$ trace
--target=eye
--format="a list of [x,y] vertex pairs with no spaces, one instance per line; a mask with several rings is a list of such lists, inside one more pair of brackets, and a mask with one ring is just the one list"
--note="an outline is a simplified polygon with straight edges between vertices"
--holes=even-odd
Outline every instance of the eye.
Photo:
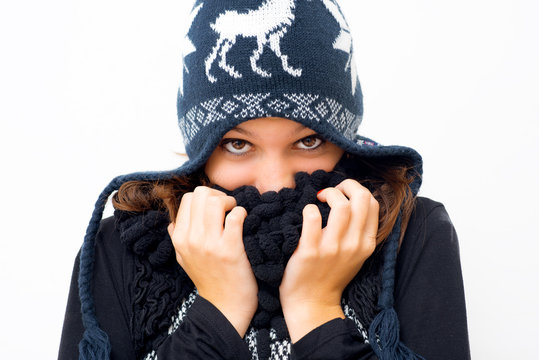
[[226,139],[222,142],[221,146],[227,151],[235,155],[242,155],[246,153],[251,147],[251,144],[244,140],[238,139]]
[[316,135],[312,135],[304,138],[298,141],[298,144],[301,149],[309,150],[313,150],[317,148],[322,144],[324,143],[324,141],[320,136]]

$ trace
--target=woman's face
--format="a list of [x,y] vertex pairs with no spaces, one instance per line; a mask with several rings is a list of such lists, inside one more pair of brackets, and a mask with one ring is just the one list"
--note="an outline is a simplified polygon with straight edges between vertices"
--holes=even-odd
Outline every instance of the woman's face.
[[271,191],[278,191],[284,187],[295,188],[294,174],[301,171],[311,173],[319,169],[330,172],[340,159],[344,152],[341,148],[323,139],[314,131],[297,122],[285,118],[273,117],[250,120],[240,124],[224,135],[220,143],[213,152],[205,166],[205,172],[211,182],[229,190],[245,185],[255,186],[260,193]]

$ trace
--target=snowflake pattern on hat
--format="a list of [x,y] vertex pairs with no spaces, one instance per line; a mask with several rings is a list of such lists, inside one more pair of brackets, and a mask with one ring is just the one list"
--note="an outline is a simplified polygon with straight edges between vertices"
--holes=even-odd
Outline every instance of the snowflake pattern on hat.
[[179,120],[185,144],[188,145],[194,138],[200,129],[218,121],[231,117],[238,118],[253,118],[269,116],[273,114],[280,114],[288,118],[307,119],[319,122],[326,121],[337,131],[345,136],[348,140],[353,140],[355,133],[361,122],[361,117],[355,115],[334,99],[312,94],[293,93],[276,96],[267,93],[265,94],[239,94],[225,100],[225,97],[214,98],[203,102],[193,107]]

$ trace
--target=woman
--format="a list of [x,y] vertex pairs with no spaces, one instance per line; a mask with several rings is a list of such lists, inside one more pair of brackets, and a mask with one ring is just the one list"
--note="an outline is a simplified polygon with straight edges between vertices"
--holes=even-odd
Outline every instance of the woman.
[[[192,51],[184,56],[184,70],[178,98],[179,123],[190,160],[175,171],[131,174],[115,178],[99,197],[74,273],[59,358],[168,359],[284,359],[293,358],[318,359],[464,359],[469,358],[464,299],[456,235],[442,204],[416,197],[421,181],[421,158],[412,148],[384,146],[356,134],[363,112],[362,95],[355,69],[349,28],[335,1],[268,0],[251,6],[244,1],[197,1],[191,14],[192,24],[187,36]],[[111,193],[118,190],[113,199],[115,217],[101,221],[102,207]]]

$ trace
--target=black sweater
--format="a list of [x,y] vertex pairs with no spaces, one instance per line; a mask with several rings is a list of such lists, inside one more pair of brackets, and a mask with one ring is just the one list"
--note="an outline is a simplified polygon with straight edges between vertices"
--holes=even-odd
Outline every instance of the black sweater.
[[[428,359],[470,359],[464,294],[457,236],[443,205],[425,198],[418,198],[416,207],[410,220],[399,254],[396,271],[395,308],[399,317],[401,341],[416,353]],[[136,359],[130,330],[131,308],[131,286],[135,272],[133,255],[121,242],[112,217],[102,221],[96,241],[94,280],[94,295],[98,320],[102,328],[109,336],[112,347],[111,359]],[[186,315],[181,325],[156,351],[159,360],[170,359],[251,359],[251,355],[245,342],[219,310],[199,295]],[[334,319],[313,330],[292,346],[292,356],[297,359],[377,359],[369,344],[365,344],[351,319]],[[78,345],[83,333],[77,282],[79,266],[79,255],[75,263],[65,318],[59,354],[61,360],[78,358]]]

